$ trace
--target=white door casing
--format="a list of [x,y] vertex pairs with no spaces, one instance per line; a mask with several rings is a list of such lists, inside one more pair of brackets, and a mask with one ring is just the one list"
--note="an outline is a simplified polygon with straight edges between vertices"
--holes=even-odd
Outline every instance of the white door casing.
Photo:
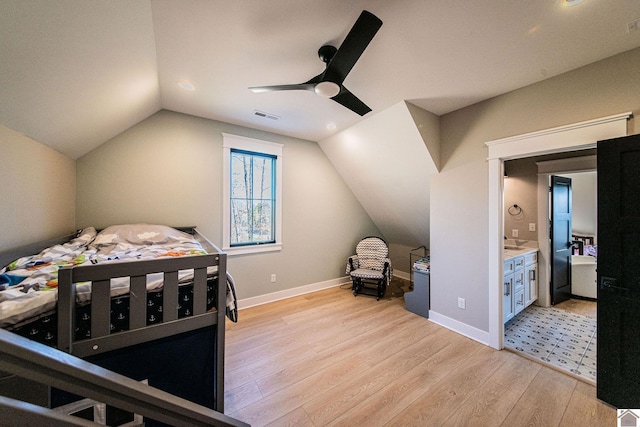
[[[502,319],[503,240],[504,232],[503,202],[504,192],[504,161],[526,157],[584,149],[595,148],[598,141],[627,135],[627,121],[632,115],[631,111],[619,114],[511,137],[491,141],[484,143],[488,148],[488,189],[489,193],[488,210],[488,249],[489,267],[488,272],[489,294],[489,346],[496,349],[503,349],[504,326]],[[541,226],[538,235],[547,229]]]

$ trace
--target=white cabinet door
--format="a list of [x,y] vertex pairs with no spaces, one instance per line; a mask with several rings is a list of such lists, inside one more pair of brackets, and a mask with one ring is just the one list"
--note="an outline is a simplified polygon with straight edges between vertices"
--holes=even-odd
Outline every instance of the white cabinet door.
[[506,322],[514,317],[513,293],[514,287],[514,274],[509,274],[504,276],[503,287],[503,322],[507,323]]
[[514,309],[514,315],[520,313],[525,307],[525,298],[524,293],[525,295],[524,289],[515,292],[514,295],[513,301]]
[[527,306],[531,304],[538,299],[538,284],[537,279],[538,271],[538,267],[537,263],[525,266],[525,305]]

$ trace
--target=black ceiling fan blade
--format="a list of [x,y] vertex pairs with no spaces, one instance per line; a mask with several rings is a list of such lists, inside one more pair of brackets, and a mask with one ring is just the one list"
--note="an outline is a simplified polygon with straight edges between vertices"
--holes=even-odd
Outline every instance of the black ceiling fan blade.
[[308,83],[297,84],[281,85],[259,86],[253,87],[249,87],[250,90],[256,93],[276,91],[295,90],[299,90],[314,91],[315,84],[307,82]]
[[324,73],[323,80],[328,80],[340,84],[344,81],[346,77],[360,57],[379,29],[382,25],[382,21],[370,12],[363,10],[363,11],[347,35],[345,39],[329,63]]
[[342,85],[340,93],[332,98],[331,99],[339,103],[345,107],[353,111],[361,116],[363,116],[372,110],[370,108],[343,86]]

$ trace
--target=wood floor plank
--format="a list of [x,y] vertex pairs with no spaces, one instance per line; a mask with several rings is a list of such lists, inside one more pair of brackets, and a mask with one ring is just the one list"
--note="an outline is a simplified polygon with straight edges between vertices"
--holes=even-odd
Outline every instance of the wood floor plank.
[[480,388],[485,382],[504,362],[501,353],[487,347],[483,346],[462,364],[441,380],[432,388],[420,396],[399,414],[390,421],[390,425],[406,426],[410,425],[431,426],[440,426],[458,410],[468,398]]
[[352,409],[394,380],[426,360],[437,350],[437,339],[426,336],[421,340],[405,347],[401,352],[397,352],[374,365],[370,365],[370,369],[356,376],[350,378],[342,384],[339,389],[327,390],[324,394],[319,394],[312,400],[303,406],[315,424],[323,426],[327,424],[337,417]]
[[499,352],[435,324],[406,310],[399,286],[379,301],[366,296],[353,297],[348,285],[241,310],[238,324],[231,324],[227,332],[225,387],[226,413],[256,426],[394,426],[398,425],[501,426],[595,426],[615,424],[616,410],[596,400],[594,387],[505,351]]
[[224,395],[225,401],[225,410],[228,412],[235,412],[249,405],[262,399],[263,396],[257,383],[253,381],[226,391]]
[[401,412],[421,395],[436,385],[443,378],[463,363],[472,354],[480,348],[477,344],[466,338],[443,329],[431,335],[432,339],[427,344],[432,355],[419,365],[399,376],[369,398],[363,400],[350,410],[329,423],[330,426],[342,426],[346,427],[358,425],[377,426],[383,426],[388,424],[390,420]]
[[507,426],[521,425],[546,427],[559,426],[578,381],[568,376],[546,367],[542,367],[502,425]]
[[453,427],[462,425],[485,426],[498,426],[504,421],[537,374],[541,370],[541,365],[503,351],[504,364],[462,405],[453,414],[443,425]]
[[596,399],[596,388],[583,382],[578,382],[562,419],[560,425],[564,427],[599,426],[612,426],[616,425],[616,411],[606,404]]
[[306,412],[303,408],[297,408],[292,411],[286,414],[282,417],[268,424],[267,427],[315,427],[312,421]]
[[597,302],[594,301],[571,298],[571,299],[562,302],[554,306],[554,308],[567,311],[589,317],[597,319]]
[[[398,327],[399,320],[394,320],[386,323],[378,329],[367,334],[358,335],[349,339],[346,339],[337,345],[331,346],[312,346],[318,352],[315,356],[303,359],[293,363],[289,363],[279,371],[257,379],[256,380],[263,394],[268,395],[273,393],[306,377],[324,369],[337,362],[355,354],[360,356],[371,347],[371,342],[376,339],[378,334],[392,334]],[[273,377],[277,377],[276,381]]]
[[231,412],[230,415],[254,426],[266,425],[300,407],[318,394],[337,387],[348,378],[369,370],[369,366],[360,358],[354,356],[339,362],[316,374],[308,377],[290,386],[270,395],[268,399],[263,399],[248,406],[236,412]]

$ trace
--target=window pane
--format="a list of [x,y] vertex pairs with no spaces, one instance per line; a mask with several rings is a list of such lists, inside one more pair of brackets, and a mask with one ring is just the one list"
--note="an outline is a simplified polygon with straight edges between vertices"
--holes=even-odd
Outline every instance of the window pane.
[[272,222],[272,200],[254,200],[253,217],[254,224],[253,231],[253,242],[267,242],[275,240],[273,230],[274,228]]
[[249,211],[247,205],[247,201],[243,199],[231,199],[231,243],[248,242],[249,240]]
[[275,193],[274,189],[275,177],[275,158],[257,153],[231,150],[231,220],[230,245],[243,245],[275,242],[275,225],[274,211]]
[[265,199],[271,199],[272,183],[272,174],[271,167],[274,159],[266,158],[255,158],[254,163],[253,182],[254,198]]
[[232,177],[231,182],[231,198],[248,198],[248,191],[249,183],[247,181],[250,171],[250,156],[237,153],[232,153],[231,158],[231,173]]

